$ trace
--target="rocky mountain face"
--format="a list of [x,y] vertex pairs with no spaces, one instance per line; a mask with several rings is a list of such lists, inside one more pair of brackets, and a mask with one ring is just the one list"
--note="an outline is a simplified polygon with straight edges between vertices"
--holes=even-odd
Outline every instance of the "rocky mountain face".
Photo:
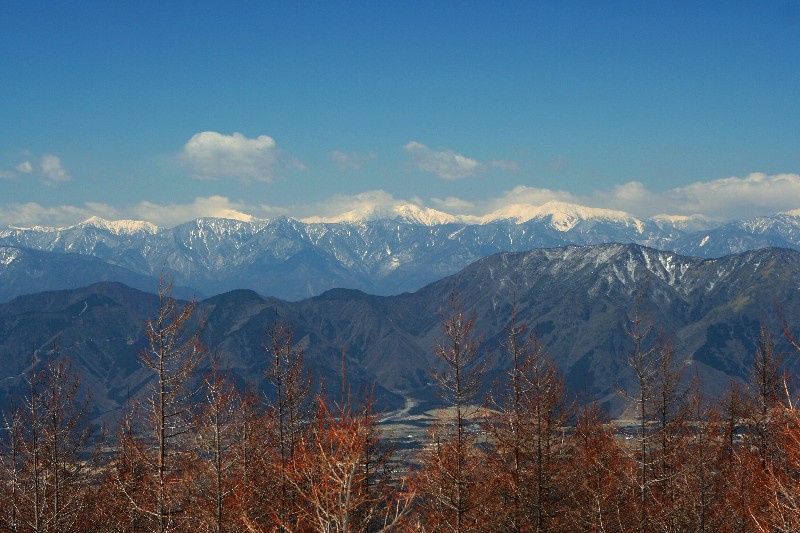
[[[710,258],[765,247],[800,249],[800,211],[716,226],[701,218],[661,217],[643,221],[622,212],[588,208],[552,202],[543,206],[512,206],[488,217],[457,217],[404,205],[389,213],[352,213],[334,219],[301,221],[285,218],[245,221],[209,218],[198,219],[172,228],[160,229],[146,223],[127,221],[110,222],[95,218],[69,228],[0,229],[0,245],[94,257],[150,279],[166,273],[180,285],[192,288],[198,296],[208,296],[242,288],[289,300],[301,300],[333,288],[351,288],[382,295],[412,291],[458,271],[476,260],[500,252],[526,251],[538,248],[609,243],[634,243],[687,255]],[[0,275],[13,265],[13,260],[0,263]],[[25,293],[5,287],[6,297]],[[58,288],[73,288],[79,286],[62,283]]]
[[[800,252],[784,249],[760,249],[715,259],[694,258],[632,244],[609,244],[580,247],[573,246],[493,255],[416,292],[392,296],[373,296],[357,290],[336,289],[296,303],[264,297],[250,290],[234,290],[199,302],[197,315],[205,317],[204,339],[223,354],[225,364],[239,381],[263,389],[267,360],[264,353],[265,330],[278,319],[295,327],[295,339],[304,349],[307,365],[330,391],[337,391],[343,354],[351,387],[374,387],[377,403],[384,409],[400,408],[408,398],[420,402],[420,407],[436,405],[428,371],[436,364],[432,351],[441,338],[440,324],[453,294],[476,316],[475,334],[490,361],[486,384],[499,377],[508,362],[498,347],[514,305],[520,319],[529,323],[564,374],[568,388],[581,400],[598,400],[615,416],[626,408],[618,389],[633,390],[633,376],[627,362],[632,343],[625,331],[637,297],[643,319],[653,330],[652,342],[659,331],[671,340],[676,359],[687,379],[698,377],[712,398],[733,379],[747,378],[762,321],[779,335],[778,303],[787,319],[800,326]],[[113,417],[129,396],[135,395],[150,377],[139,367],[136,354],[144,345],[144,320],[156,313],[156,296],[114,283],[103,283],[80,289],[34,294],[0,305],[0,396],[5,398],[20,386],[23,373],[33,364],[39,364],[54,341],[72,358],[93,392],[96,417]],[[800,370],[800,354],[788,360],[789,370]]]

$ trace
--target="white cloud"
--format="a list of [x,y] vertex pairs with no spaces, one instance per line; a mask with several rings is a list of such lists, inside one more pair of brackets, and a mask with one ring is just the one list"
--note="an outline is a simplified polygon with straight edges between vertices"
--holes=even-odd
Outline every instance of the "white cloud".
[[288,169],[304,170],[307,168],[300,161],[287,156],[278,148],[274,139],[266,134],[251,139],[238,132],[228,135],[210,131],[194,134],[183,148],[180,159],[194,178],[203,180],[232,179],[263,181],[270,182],[279,178],[281,172]]
[[30,226],[34,225],[57,226],[72,225],[95,215],[111,220],[126,219],[144,220],[162,227],[170,227],[200,217],[221,217],[244,219],[249,217],[270,218],[281,215],[303,218],[329,219],[349,213],[353,218],[371,213],[392,213],[395,208],[408,204],[425,209],[427,204],[448,214],[481,216],[518,204],[542,205],[552,200],[589,207],[622,210],[639,217],[651,217],[655,215],[701,215],[709,219],[724,220],[742,219],[800,209],[800,174],[776,174],[755,173],[743,178],[733,177],[694,183],[661,191],[650,190],[641,182],[625,182],[610,189],[591,191],[580,196],[565,190],[541,188],[521,185],[494,196],[476,200],[450,196],[425,199],[415,196],[402,200],[383,190],[373,190],[351,195],[335,195],[323,201],[312,204],[279,207],[262,204],[250,204],[219,195],[195,198],[188,203],[158,203],[147,201],[120,207],[97,203],[87,203],[75,206],[61,205],[46,207],[36,203],[19,203],[0,205],[0,225]]
[[740,218],[800,208],[800,174],[788,174],[767,175],[763,173],[753,173],[744,178],[733,177],[704,182],[698,182],[682,187],[672,189],[661,195],[665,203],[672,204],[674,212],[683,214],[702,213],[713,218]]
[[[28,159],[16,165],[13,170],[0,171],[0,178],[13,180],[19,178],[21,174],[33,175],[39,177],[42,183],[48,186],[55,186],[73,179],[63,166],[60,157],[50,154],[45,154],[39,159],[38,163],[34,164]],[[30,155],[26,150],[26,155]]]
[[404,150],[410,155],[412,165],[417,171],[433,174],[443,180],[450,181],[476,176],[491,168],[496,168],[507,171],[515,172],[519,170],[518,165],[512,161],[497,159],[483,162],[455,153],[451,150],[435,151],[421,143],[412,140],[404,146]]
[[520,204],[528,204],[536,206],[544,204],[550,201],[558,201],[570,203],[579,203],[580,199],[568,191],[532,187],[520,185],[504,193],[498,198],[487,201],[484,205],[484,210],[481,214],[486,214],[509,205]]
[[43,226],[69,226],[93,216],[100,216],[104,218],[116,218],[117,210],[108,205],[96,203],[87,203],[82,206],[60,205],[46,207],[34,202],[22,203],[4,204],[0,210],[0,225],[7,226],[29,227],[38,225]]
[[247,212],[263,211],[263,207],[253,208],[241,202],[235,202],[224,196],[213,195],[209,197],[196,197],[192,203],[179,203],[159,204],[148,201],[138,203],[128,209],[132,218],[151,222],[162,227],[171,227],[200,217],[212,217],[227,218],[239,220],[249,220],[254,217]]
[[287,209],[263,204],[250,206],[242,202],[233,201],[226,197],[217,195],[206,197],[198,197],[188,203],[170,203],[162,204],[146,201],[126,206],[116,207],[101,203],[89,202],[79,206],[61,205],[46,207],[36,203],[0,205],[0,226],[16,226],[20,227],[41,226],[61,227],[74,225],[93,216],[97,216],[107,220],[143,220],[161,227],[171,227],[201,217],[215,217],[248,220],[255,218],[267,218],[287,214]]
[[429,200],[439,209],[456,214],[485,215],[516,204],[542,205],[550,201],[557,201],[590,207],[625,211],[635,216],[646,218],[661,214],[686,216],[701,215],[706,218],[724,221],[773,214],[800,208],[800,174],[767,175],[762,173],[756,173],[743,178],[734,177],[694,183],[661,191],[650,190],[641,182],[627,182],[606,190],[596,190],[580,195],[564,190],[541,188],[520,185],[495,197],[476,202],[469,202],[453,196],[443,199],[433,198]]
[[48,185],[55,185],[62,182],[71,181],[71,176],[63,167],[59,157],[51,154],[46,154],[41,158],[40,167],[43,178],[43,182]]
[[453,214],[471,214],[475,207],[475,203],[451,196],[444,198],[431,198],[431,202],[435,205],[437,209]]
[[607,191],[597,191],[583,199],[607,207],[624,210],[642,217],[647,217],[659,214],[690,215],[699,214],[712,219],[731,220],[772,214],[800,207],[800,174],[785,174],[769,175],[762,173],[753,173],[744,178],[732,177],[694,183],[661,191],[652,191],[640,182],[631,182],[619,185]]
[[[657,193],[646,188],[642,182],[633,181],[614,186],[611,190],[594,191],[591,195],[580,198],[585,202],[592,202],[613,209],[623,210],[641,216],[648,216],[659,213],[666,213],[665,209],[673,210],[678,207],[669,202],[665,192]],[[672,215],[679,211],[671,211]]]
[[397,205],[411,203],[399,200],[389,193],[382,190],[372,190],[353,195],[337,194],[319,203],[303,206],[299,206],[295,209],[297,217],[317,220],[326,219],[347,213],[367,213],[375,211],[387,212]]
[[486,166],[475,160],[455,153],[450,150],[442,151],[434,151],[419,142],[411,141],[404,146],[405,151],[410,154],[413,165],[419,171],[433,174],[444,180],[456,180],[474,176],[483,170]]
[[580,195],[563,190],[518,186],[495,198],[476,204],[475,210],[481,215],[514,204],[541,205],[552,200],[599,208],[622,210],[639,217],[651,217],[659,214],[680,215],[699,215],[720,221],[748,218],[800,208],[800,174],[785,174],[769,175],[762,173],[753,173],[744,178],[734,177],[698,182],[661,191],[649,190],[643,183],[635,181],[624,183],[607,190],[596,190]]
[[376,155],[372,153],[362,154],[355,152],[346,153],[341,151],[331,151],[329,155],[332,160],[340,170],[344,171],[353,170],[353,171],[360,170],[370,161],[376,158]]
[[171,225],[202,216],[227,216],[223,213],[247,213],[263,218],[284,215],[300,218],[331,218],[347,213],[391,212],[394,207],[410,204],[423,208],[428,206],[455,215],[484,215],[514,204],[527,204],[538,206],[553,201],[582,205],[588,207],[621,210],[640,217],[650,217],[658,214],[687,215],[699,214],[712,219],[731,220],[771,214],[800,208],[800,174],[769,175],[758,173],[742,178],[728,178],[695,183],[662,191],[652,191],[640,182],[628,182],[607,190],[599,190],[580,195],[564,190],[532,187],[520,185],[493,197],[477,201],[453,196],[425,200],[417,196],[398,198],[388,192],[378,189],[351,195],[338,194],[318,203],[283,207],[260,205],[246,205],[221,196],[195,199],[193,203],[161,205],[143,203],[133,212],[143,219],[161,225]]

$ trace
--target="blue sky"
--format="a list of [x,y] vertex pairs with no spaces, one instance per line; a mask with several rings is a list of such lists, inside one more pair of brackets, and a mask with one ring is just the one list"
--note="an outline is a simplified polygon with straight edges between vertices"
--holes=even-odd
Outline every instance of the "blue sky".
[[52,2],[1,0],[0,9],[0,225],[69,224],[96,215],[109,219],[134,218],[169,226],[195,217],[247,213],[258,217],[332,215],[357,207],[412,203],[456,214],[483,214],[511,203],[541,204],[551,199],[624,210],[640,216],[699,213],[722,219],[800,209],[800,0],[736,2],[111,2]]

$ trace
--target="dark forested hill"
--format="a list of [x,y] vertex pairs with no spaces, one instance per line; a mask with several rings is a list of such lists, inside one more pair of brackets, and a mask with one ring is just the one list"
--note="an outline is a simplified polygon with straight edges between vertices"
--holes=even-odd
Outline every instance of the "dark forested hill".
[[[565,375],[568,387],[584,399],[599,399],[616,415],[625,408],[616,388],[630,388],[632,375],[626,361],[631,347],[625,328],[638,294],[644,320],[672,339],[676,357],[690,377],[699,376],[711,395],[723,389],[731,377],[746,378],[762,321],[779,334],[778,303],[788,319],[800,324],[800,253],[784,249],[765,249],[714,259],[689,258],[636,245],[609,245],[544,249],[495,255],[474,263],[456,275],[424,287],[417,292],[388,297],[372,296],[359,291],[338,289],[297,303],[262,297],[249,290],[236,290],[199,302],[197,313],[207,321],[202,338],[223,354],[223,365],[229,367],[240,382],[263,388],[265,330],[279,320],[295,328],[295,339],[304,349],[307,365],[329,390],[338,390],[343,350],[351,387],[374,386],[379,405],[386,409],[401,407],[406,397],[428,404],[435,401],[428,379],[435,344],[440,338],[440,323],[453,291],[466,308],[476,311],[476,332],[484,353],[492,358],[487,382],[506,364],[497,346],[515,304],[521,321],[528,321]],[[157,297],[116,283],[100,283],[81,289],[43,293],[20,297],[0,307],[0,386],[4,399],[20,385],[23,372],[43,359],[54,342],[72,359],[93,393],[95,416],[113,413],[149,379],[138,364],[137,353],[144,345],[143,322],[157,311]],[[790,360],[792,370],[800,367]]]

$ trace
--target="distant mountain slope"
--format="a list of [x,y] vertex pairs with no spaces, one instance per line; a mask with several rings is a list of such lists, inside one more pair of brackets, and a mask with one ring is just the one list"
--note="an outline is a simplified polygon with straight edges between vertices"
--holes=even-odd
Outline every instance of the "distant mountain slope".
[[483,217],[457,217],[414,206],[398,206],[389,212],[375,211],[353,212],[329,219],[308,219],[238,220],[202,218],[171,228],[158,229],[146,223],[127,221],[110,222],[95,218],[69,228],[0,229],[0,245],[24,247],[46,251],[89,255],[146,276],[171,275],[179,285],[191,286],[200,294],[217,294],[241,288],[290,300],[300,300],[334,288],[350,288],[383,295],[412,291],[458,271],[474,261],[496,253],[549,247],[611,243],[634,243],[688,255],[711,258],[763,247],[800,248],[800,211],[715,226],[700,217],[659,217],[650,220],[633,217],[623,212],[551,202],[541,206],[516,205]]
[[789,213],[782,213],[769,217],[759,217],[747,220],[733,222],[691,234],[676,240],[675,250],[688,255],[694,255],[704,257],[715,257],[765,247],[782,247],[796,249],[800,249],[800,210]]
[[[441,337],[442,311],[454,289],[465,306],[476,311],[476,333],[491,361],[489,383],[507,364],[497,348],[515,301],[521,319],[529,322],[565,375],[568,387],[584,399],[598,399],[617,415],[626,407],[616,390],[632,388],[632,374],[627,362],[631,342],[626,333],[627,319],[638,293],[642,293],[641,309],[648,323],[672,338],[675,354],[689,378],[699,375],[709,396],[720,392],[731,378],[746,378],[762,320],[778,333],[777,303],[789,319],[800,325],[800,252],[783,249],[762,249],[716,259],[691,258],[636,245],[608,245],[543,249],[522,253],[501,253],[476,262],[454,276],[429,285],[418,291],[390,297],[374,296],[358,291],[339,289],[295,303],[264,297],[247,290],[233,291],[199,302],[198,313],[208,319],[204,339],[223,353],[227,364],[240,381],[264,388],[263,372],[266,368],[263,346],[265,330],[278,319],[293,325],[311,370],[327,383],[328,390],[337,391],[342,350],[353,387],[375,386],[375,394],[382,408],[399,408],[405,396],[429,405],[436,403],[428,372],[434,363],[433,348]],[[31,347],[36,347],[40,358],[54,339],[72,357],[94,390],[97,414],[114,412],[130,393],[135,395],[148,377],[139,369],[135,354],[143,345],[142,329],[145,319],[155,313],[156,297],[118,284],[103,283],[80,289],[20,297],[0,307],[0,390],[13,391],[30,362]],[[792,358],[789,369],[798,371],[800,364]]]
[[[0,245],[0,302],[6,302],[17,296],[51,290],[68,289],[85,286],[100,281],[117,281],[138,289],[153,291],[158,287],[158,278],[140,274],[125,268],[110,264],[98,258],[79,254],[46,252],[23,248]],[[181,289],[177,293],[187,297],[190,293]]]

